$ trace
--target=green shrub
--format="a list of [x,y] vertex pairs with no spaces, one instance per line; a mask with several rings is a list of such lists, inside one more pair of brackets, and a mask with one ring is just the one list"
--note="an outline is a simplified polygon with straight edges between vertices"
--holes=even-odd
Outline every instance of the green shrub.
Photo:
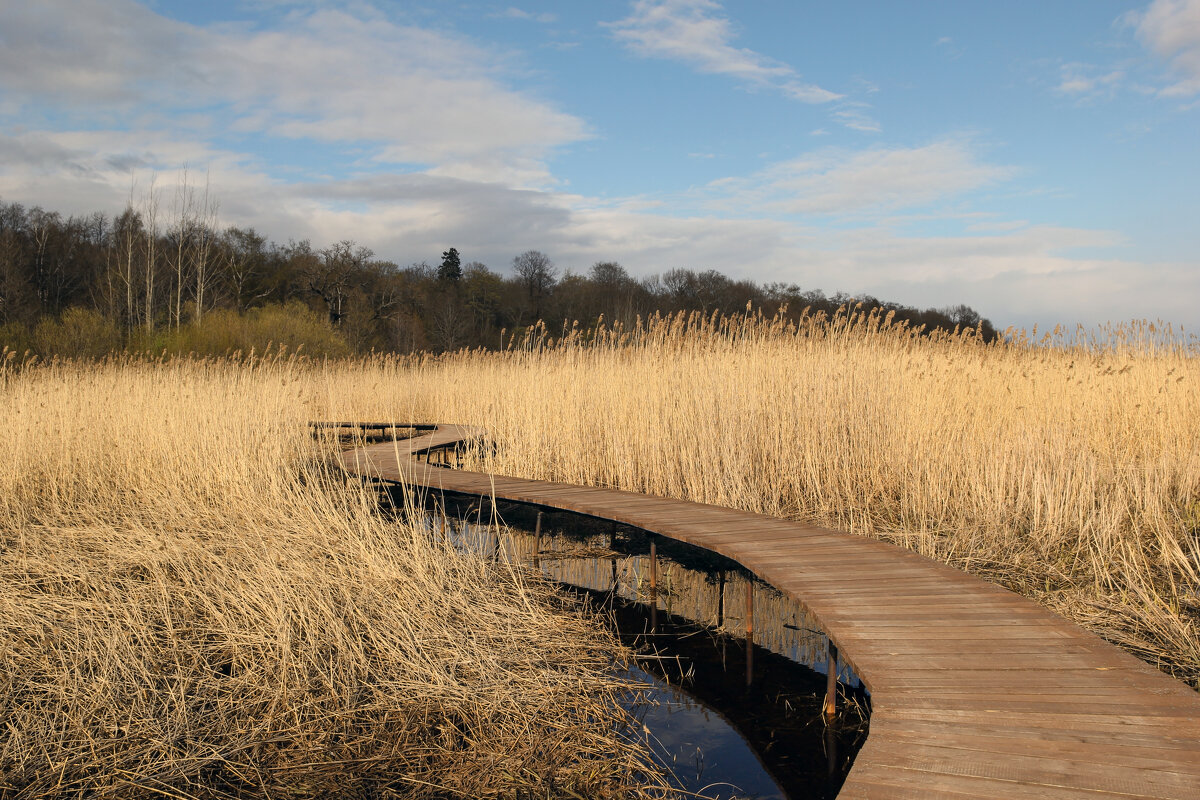
[[285,305],[270,305],[239,315],[231,310],[216,310],[205,315],[201,321],[188,324],[165,336],[165,348],[173,354],[224,355],[240,351],[245,354],[253,350],[258,353],[285,348],[291,352],[299,351],[314,357],[336,357],[349,355],[350,348],[340,334],[334,330],[325,317],[299,302],[291,302]]
[[117,325],[96,311],[82,308],[69,308],[58,318],[44,318],[37,323],[32,334],[33,348],[44,360],[56,356],[64,358],[101,358],[113,352],[121,350],[123,345],[121,333]]
[[0,358],[9,358],[8,353],[14,353],[10,360],[22,360],[27,351],[33,351],[34,345],[29,330],[22,324],[14,322],[0,325]]

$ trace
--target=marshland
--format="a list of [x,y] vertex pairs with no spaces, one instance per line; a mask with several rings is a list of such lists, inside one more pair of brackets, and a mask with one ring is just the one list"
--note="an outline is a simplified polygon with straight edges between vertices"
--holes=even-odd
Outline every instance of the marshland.
[[[1200,773],[1200,260],[1195,220],[1200,216],[1200,0],[902,4],[622,0],[594,3],[239,0],[0,0],[0,800],[314,800],[322,797],[515,800],[813,796],[1117,795],[1192,798]],[[724,720],[723,744],[674,738],[663,718]],[[449,451],[409,459],[421,423],[432,423]],[[728,744],[764,773],[720,773],[715,754]]]
[[0,777],[6,796],[234,796],[354,791],[381,796],[663,796],[669,783],[630,731],[621,699],[637,689],[611,673],[624,648],[601,624],[530,572],[459,550],[416,525],[378,514],[378,495],[334,468],[335,438],[310,436],[311,419],[450,420],[486,428],[489,446],[468,449],[463,466],[503,474],[625,488],[806,520],[892,541],[1023,593],[1194,686],[1200,677],[1200,431],[1200,378],[1193,347],[1175,333],[1146,324],[1075,339],[1010,336],[986,343],[973,330],[925,335],[880,316],[849,311],[831,318],[682,315],[552,337],[536,330],[502,351],[328,360],[276,353],[267,357],[187,358],[115,357],[100,361],[3,361],[0,490],[2,663]]
[[608,669],[621,650],[613,637],[538,582],[434,542],[419,529],[380,518],[372,495],[330,466],[328,449],[311,439],[305,422],[329,402],[329,367],[286,357],[257,362],[119,359],[100,364],[64,363],[4,373],[0,528],[3,574],[0,793],[7,797],[466,796],[655,796],[663,782],[640,752],[625,743],[626,716],[616,701],[631,689]]

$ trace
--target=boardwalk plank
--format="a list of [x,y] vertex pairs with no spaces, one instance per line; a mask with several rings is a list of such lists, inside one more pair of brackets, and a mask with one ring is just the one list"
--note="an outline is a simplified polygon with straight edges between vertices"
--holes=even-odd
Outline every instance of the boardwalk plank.
[[1046,798],[1084,800],[1148,797],[1163,800],[1200,799],[1200,697],[1191,689],[1021,596],[886,542],[758,514],[611,489],[485,475],[430,466],[409,455],[481,435],[477,429],[442,424],[436,431],[396,443],[387,442],[342,453],[341,464],[351,474],[380,477],[429,490],[491,496],[608,519],[699,545],[736,560],[810,610],[873,694],[870,733],[839,796],[856,798]]

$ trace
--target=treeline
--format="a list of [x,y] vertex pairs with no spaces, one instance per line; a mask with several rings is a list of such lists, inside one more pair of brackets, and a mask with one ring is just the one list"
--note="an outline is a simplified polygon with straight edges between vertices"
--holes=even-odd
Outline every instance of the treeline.
[[165,207],[155,197],[112,218],[100,213],[77,217],[0,201],[0,345],[19,353],[29,350],[43,357],[100,355],[116,350],[220,353],[271,344],[304,345],[310,353],[333,355],[379,351],[447,351],[467,347],[501,348],[509,335],[542,320],[552,332],[577,322],[586,327],[600,319],[631,324],[639,317],[685,311],[733,313],[754,307],[771,316],[783,308],[798,316],[805,308],[830,313],[851,302],[886,311],[927,329],[979,328],[988,340],[997,335],[991,324],[967,306],[921,310],[868,297],[830,296],[791,284],[734,280],[714,270],[670,269],[648,278],[634,278],[619,263],[602,260],[581,273],[557,268],[549,257],[535,249],[516,255],[505,275],[477,261],[465,261],[453,246],[432,260],[400,266],[349,240],[316,249],[309,241],[276,243],[251,228],[218,228],[215,203],[185,183]]

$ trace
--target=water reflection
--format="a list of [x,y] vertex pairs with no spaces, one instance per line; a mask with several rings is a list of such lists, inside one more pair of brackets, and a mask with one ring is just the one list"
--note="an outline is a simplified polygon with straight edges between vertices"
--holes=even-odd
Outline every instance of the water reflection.
[[[546,513],[507,503],[494,510],[465,498],[459,506],[427,509],[424,521],[434,535],[445,536],[460,547],[500,561],[533,566],[608,614],[621,638],[640,655],[628,674],[651,685],[647,701],[630,708],[642,722],[663,763],[675,773],[684,789],[709,797],[818,798],[835,796],[866,734],[866,694],[849,666],[838,664],[842,711],[830,721],[822,715],[828,641],[800,605],[724,557],[637,530],[571,514]],[[753,646],[748,646],[748,629],[752,629]]]

